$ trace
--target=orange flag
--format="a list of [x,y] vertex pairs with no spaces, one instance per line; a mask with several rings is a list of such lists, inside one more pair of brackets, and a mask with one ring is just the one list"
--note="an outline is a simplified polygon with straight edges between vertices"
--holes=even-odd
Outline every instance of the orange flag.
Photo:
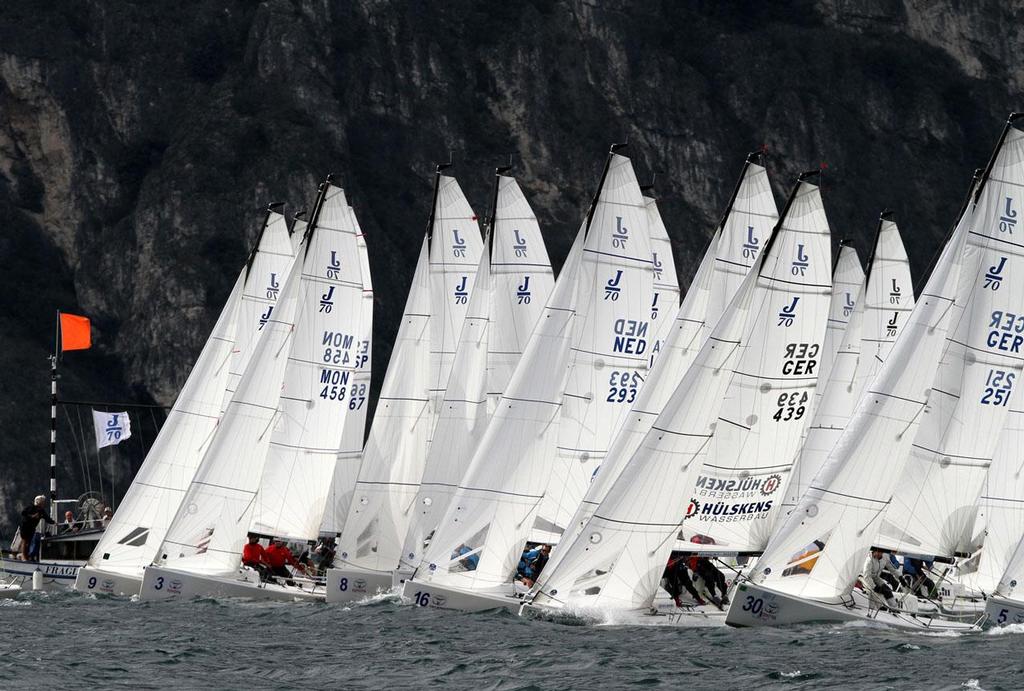
[[61,351],[89,349],[91,345],[91,339],[90,320],[86,317],[71,314],[61,313],[60,318],[61,340]]

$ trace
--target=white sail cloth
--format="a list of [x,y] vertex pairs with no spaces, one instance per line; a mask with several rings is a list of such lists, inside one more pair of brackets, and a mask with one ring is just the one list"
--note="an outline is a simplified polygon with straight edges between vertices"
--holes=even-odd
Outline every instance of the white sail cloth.
[[672,329],[673,322],[672,318],[679,310],[681,293],[670,239],[657,205],[656,199],[644,196],[644,204],[646,209],[652,254],[652,263],[654,275],[654,288],[653,299],[650,311],[650,318],[654,336],[651,342],[649,358],[649,368],[664,346],[666,338]]
[[832,299],[830,305],[828,322],[823,342],[819,368],[819,380],[820,384],[815,393],[816,400],[820,400],[825,382],[829,380],[832,367],[865,280],[865,275],[855,248],[847,244],[842,244],[834,267]]

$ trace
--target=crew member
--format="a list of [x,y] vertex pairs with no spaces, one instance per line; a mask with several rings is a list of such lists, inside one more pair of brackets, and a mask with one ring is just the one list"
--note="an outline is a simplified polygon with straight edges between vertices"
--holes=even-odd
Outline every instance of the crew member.
[[517,577],[522,583],[528,587],[532,587],[546,564],[550,554],[550,545],[542,544],[532,549],[528,549],[524,551],[517,568]]
[[249,534],[247,544],[244,545],[241,558],[242,564],[258,571],[262,580],[267,580],[269,573],[269,568],[266,556],[266,551],[259,543],[259,537],[253,534]]
[[683,556],[675,559],[670,558],[663,575],[665,582],[665,587],[677,607],[684,607],[680,599],[683,589],[689,593],[697,605],[705,605],[706,603],[695,588],[686,566],[686,560]]
[[[286,564],[294,567],[300,571],[304,572],[304,566],[298,562],[283,540],[279,539],[273,539],[270,544],[264,551],[264,556],[267,563],[272,574],[286,578],[290,578],[292,575],[286,567]],[[294,581],[285,581],[289,585],[294,585]]]
[[933,562],[904,556],[903,565],[903,581],[914,595],[925,599],[929,599],[934,596],[936,586],[934,581],[927,577]]
[[19,535],[21,539],[21,550],[20,559],[26,561],[30,560],[30,551],[36,530],[41,519],[50,524],[55,524],[54,520],[50,518],[45,509],[47,501],[45,495],[37,495],[34,500],[33,504],[25,508],[21,513],[22,519],[19,528]]
[[[882,550],[873,549],[870,554],[865,564],[861,577],[867,589],[881,597],[890,611],[896,611],[900,609],[888,579],[894,577],[898,578],[898,573]],[[883,574],[889,574],[888,578]]]

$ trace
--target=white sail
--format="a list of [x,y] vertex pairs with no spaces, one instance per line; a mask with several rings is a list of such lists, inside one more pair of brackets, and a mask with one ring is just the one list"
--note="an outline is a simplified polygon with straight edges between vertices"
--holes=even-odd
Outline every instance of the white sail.
[[580,272],[569,372],[558,423],[557,451],[546,494],[539,508],[534,537],[545,542],[557,541],[573,516],[647,376],[649,352],[653,338],[650,308],[653,301],[653,267],[647,211],[629,158],[612,153],[589,219]]
[[412,572],[423,557],[423,548],[447,509],[450,499],[465,474],[489,417],[488,407],[495,408],[508,382],[553,286],[553,277],[545,246],[535,216],[514,178],[498,174],[495,180],[491,236],[485,246],[442,407],[438,417],[403,551],[401,571]]
[[650,235],[654,276],[654,284],[653,300],[650,310],[651,323],[654,336],[650,341],[649,368],[662,349],[673,325],[673,316],[678,312],[680,305],[680,289],[671,242],[657,205],[656,199],[645,196],[644,201]]
[[293,217],[293,221],[290,233],[290,239],[293,250],[293,254],[297,254],[306,232],[308,225],[308,221],[301,217],[306,212],[300,212]]
[[423,551],[464,474],[478,443],[487,419],[487,362],[492,283],[489,259],[485,251],[477,271],[473,294],[467,311],[443,403],[434,429],[419,488],[413,503],[410,520],[400,559],[400,570],[406,572],[414,570],[423,556]]
[[337,563],[388,572],[396,567],[414,498],[422,475],[422,465],[432,427],[429,396],[431,381],[430,329],[429,236],[425,236],[365,448],[349,510],[337,546]]
[[830,373],[849,321],[853,313],[865,276],[856,249],[849,244],[841,244],[838,257],[834,266],[832,299],[830,304],[828,323],[822,345],[818,376],[821,384],[814,395],[820,400],[825,382],[829,380]]
[[[436,184],[435,205],[433,210],[430,247],[431,333],[431,427],[435,422],[442,403],[454,360],[457,346],[479,263],[483,246],[476,215],[471,208],[455,178],[438,174]],[[421,470],[426,453],[419,461]]]
[[[638,393],[629,415],[615,439],[602,465],[569,524],[573,533],[563,536],[564,541],[578,534],[601,502],[673,393],[710,332],[706,320],[718,320],[763,248],[778,217],[766,170],[750,157],[745,164],[730,202],[679,309],[663,350]],[[546,568],[553,569],[565,551],[556,548]]]
[[534,588],[534,603],[558,607],[570,602],[638,608],[650,602],[664,567],[660,551],[670,552],[685,510],[678,498],[688,490],[690,465],[699,464],[701,453],[713,434],[713,424],[729,378],[724,376],[736,356],[748,308],[756,291],[756,277],[751,274],[695,359],[660,416],[597,509],[574,539],[563,540],[557,547]]
[[249,363],[256,346],[274,309],[286,277],[289,273],[296,253],[289,235],[287,222],[284,216],[276,210],[279,205],[272,205],[268,210],[264,226],[257,241],[260,250],[250,261],[249,272],[238,311],[236,335],[228,367],[228,380],[225,386],[221,408],[223,413],[237,388],[240,380]]
[[979,503],[976,534],[980,531],[983,543],[976,571],[961,577],[961,581],[970,587],[987,594],[994,592],[1008,566],[1018,544],[1024,536],[1024,456],[1020,453],[1024,445],[1024,404],[1018,396],[1011,400],[1010,407],[983,489]]
[[247,367],[172,521],[154,563],[202,575],[230,575],[237,572],[240,552],[252,517],[254,502],[273,428],[279,417],[278,405],[301,291],[300,278],[303,263],[295,261],[281,287],[281,292],[272,314],[268,316]]
[[1024,329],[1024,246],[1012,234],[1024,193],[1024,133],[1009,126],[977,197],[958,290],[942,360],[908,460],[882,523],[880,543],[897,551],[915,554],[952,556],[970,551],[976,505],[1009,409],[1009,400],[1024,363],[1021,352]]
[[914,304],[909,262],[896,224],[883,215],[879,222],[878,230],[870,258],[869,271],[865,287],[856,300],[829,378],[820,388],[813,416],[780,509],[786,512],[792,510],[826,460],[852,416],[862,393],[861,387],[868,383],[888,355]]
[[141,579],[143,568],[152,562],[170,523],[216,429],[228,372],[227,364],[233,346],[237,315],[247,271],[243,268],[208,339],[147,456],[89,559],[89,566]]
[[774,242],[780,246],[762,268],[762,276],[775,279],[760,295],[751,309],[758,314],[774,308],[773,319],[759,319],[745,334],[704,463],[694,478],[690,500],[688,520],[682,526],[683,539],[701,543],[704,551],[758,552],[766,545],[773,523],[773,508],[781,501],[805,428],[812,416],[818,364],[832,300],[832,268],[830,231],[818,186],[802,181],[785,209]]
[[861,298],[865,309],[862,335],[861,352],[854,381],[854,392],[858,400],[868,386],[876,377],[915,305],[908,258],[897,226],[887,212],[880,217],[878,232],[873,254],[869,259],[871,276],[878,276],[880,280],[870,280]]
[[491,251],[492,304],[487,356],[489,414],[493,412],[498,400],[506,387],[553,289],[554,277],[549,258],[536,216],[515,179],[509,176],[497,175],[498,185],[492,230]]
[[333,476],[320,530],[321,534],[339,536],[349,510],[362,459],[363,444],[366,436],[366,421],[369,404],[372,367],[372,341],[374,296],[365,236],[356,217],[353,208],[348,207],[356,229],[362,281],[362,309],[361,333],[358,339],[357,355],[362,365],[352,372],[349,380],[347,396],[348,403]]
[[894,488],[930,393],[930,386],[940,359],[960,271],[961,257],[970,226],[969,208],[946,246],[903,331],[874,381],[860,400],[851,421],[798,504],[774,534],[755,568],[752,579],[776,590],[799,597],[838,603],[849,593],[876,536],[879,520]]
[[366,391],[360,392],[352,377],[363,369],[368,343],[364,342],[362,262],[358,246],[356,225],[342,188],[327,180],[297,262],[302,261],[299,302],[276,420],[255,500],[251,532],[299,540],[311,540],[317,538],[345,426],[344,421],[353,404],[366,405]]

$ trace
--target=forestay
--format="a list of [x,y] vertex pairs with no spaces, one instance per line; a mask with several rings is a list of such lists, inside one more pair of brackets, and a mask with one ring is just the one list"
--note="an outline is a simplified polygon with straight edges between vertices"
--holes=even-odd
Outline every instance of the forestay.
[[1024,362],[1021,351],[1024,338],[1024,246],[1014,233],[1019,208],[1024,197],[1024,134],[1009,124],[978,192],[949,333],[940,366],[907,463],[883,522],[881,543],[897,551],[914,554],[951,556],[970,551],[977,502],[1009,409],[1009,401]]
[[287,278],[280,282],[280,294],[272,312],[262,325],[262,332],[236,390],[219,423],[215,434],[175,514],[154,563],[203,575],[230,575],[235,573],[239,565],[238,557],[252,518],[254,502],[274,425],[278,418],[278,404],[293,334],[295,318],[301,292],[300,277],[303,262],[296,261],[292,265]]
[[577,279],[581,263],[585,228],[581,228],[535,329],[462,480],[415,574],[414,581],[427,581],[469,589],[483,589],[508,583],[512,576],[549,479],[560,407],[568,368]]
[[289,274],[297,249],[292,246],[286,219],[277,209],[284,205],[274,204],[269,207],[264,224],[256,243],[260,250],[250,257],[247,278],[237,316],[236,335],[228,364],[228,378],[222,395],[221,412],[225,410],[238,385],[242,375],[247,368],[255,348],[279,297],[285,277]]
[[365,236],[351,206],[349,211],[356,230],[362,282],[361,323],[362,332],[357,339],[361,345],[356,352],[363,365],[350,374],[348,388],[348,404],[333,476],[321,526],[320,533],[337,537],[340,533],[349,510],[362,458],[363,443],[366,435],[366,423],[372,368],[372,342],[374,297]]
[[708,452],[694,480],[682,539],[701,544],[701,551],[759,552],[765,546],[772,527],[773,507],[781,501],[805,428],[813,413],[814,393],[832,294],[832,265],[830,231],[818,186],[802,180],[787,204],[774,242],[779,246],[761,269],[762,279],[768,282],[750,310],[758,315],[774,309],[773,319],[759,319],[745,333]]
[[[339,448],[359,443],[342,439],[347,413],[366,407],[365,381],[362,387],[352,378],[368,364],[369,341],[365,340],[362,267],[355,221],[343,190],[329,180],[323,186],[320,200],[302,246],[299,306],[275,424],[256,497],[252,532],[297,540],[315,540],[321,524]],[[362,430],[352,430],[361,440]]]
[[852,416],[862,393],[860,386],[865,385],[888,356],[897,335],[907,320],[914,304],[909,262],[896,224],[884,214],[880,219],[871,253],[865,287],[857,299],[828,381],[821,386],[812,421],[806,435],[785,494],[782,510],[788,513],[794,507],[826,460]]
[[429,237],[425,235],[366,445],[353,495],[337,546],[337,565],[348,564],[387,573],[396,567],[408,523],[412,503],[419,484],[432,424],[429,396],[431,378],[430,330]]
[[557,542],[577,509],[647,376],[649,352],[653,336],[649,310],[653,300],[653,266],[647,213],[630,159],[612,152],[589,218],[577,293],[577,316],[574,324],[569,373],[559,421],[557,451],[552,474],[539,511],[535,535],[547,542]]
[[970,222],[969,208],[944,250],[901,335],[871,386],[860,400],[851,421],[797,505],[770,540],[752,575],[755,581],[777,590],[800,597],[837,603],[847,596],[876,536],[881,514],[888,502],[914,436],[940,358],[960,270],[960,261]]

